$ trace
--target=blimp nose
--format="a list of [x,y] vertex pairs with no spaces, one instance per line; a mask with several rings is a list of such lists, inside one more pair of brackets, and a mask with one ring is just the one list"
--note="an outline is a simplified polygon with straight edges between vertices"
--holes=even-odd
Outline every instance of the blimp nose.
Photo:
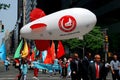
[[27,34],[31,32],[32,31],[28,28],[26,27],[28,26],[25,26],[21,28],[20,33],[23,37],[26,33]]

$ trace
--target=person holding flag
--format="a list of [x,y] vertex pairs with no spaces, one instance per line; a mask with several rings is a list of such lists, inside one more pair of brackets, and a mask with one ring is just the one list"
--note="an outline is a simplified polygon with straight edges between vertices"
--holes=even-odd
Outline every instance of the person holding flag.
[[54,63],[52,67],[53,67],[54,76],[55,74],[56,76],[56,71],[60,70],[59,69],[58,59],[56,59],[58,58],[54,59]]
[[22,78],[21,76],[22,80],[27,80],[28,67],[27,61],[26,58],[22,58],[21,63],[20,70],[21,68]]

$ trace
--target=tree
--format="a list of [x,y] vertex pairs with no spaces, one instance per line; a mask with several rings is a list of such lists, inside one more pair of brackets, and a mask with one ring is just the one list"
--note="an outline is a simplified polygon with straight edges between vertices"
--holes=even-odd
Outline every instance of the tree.
[[0,11],[1,9],[5,9],[5,10],[9,8],[10,8],[10,4],[6,4],[0,3]]
[[103,49],[104,37],[100,27],[99,26],[95,26],[97,27],[93,27],[95,28],[89,33],[85,35],[84,39],[85,43],[85,47],[93,51],[98,52],[102,47]]
[[91,51],[96,52],[98,52],[102,47],[103,49],[103,43],[104,39],[103,34],[101,31],[101,28],[99,26],[95,26],[93,30],[87,34],[85,35],[83,40],[80,40],[77,38],[67,40],[63,40],[63,43],[65,46],[70,48],[70,50],[74,51],[79,50],[84,48]]
[[64,40],[63,41],[63,45],[64,43],[65,47],[68,47],[72,50],[80,48],[83,46],[83,41],[78,39],[79,38],[72,38],[74,39]]

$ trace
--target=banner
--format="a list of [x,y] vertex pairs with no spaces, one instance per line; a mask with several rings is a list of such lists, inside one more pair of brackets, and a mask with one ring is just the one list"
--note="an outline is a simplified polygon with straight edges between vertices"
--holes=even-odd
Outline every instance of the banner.
[[54,66],[56,65],[53,66],[52,64],[48,64],[40,63],[32,66],[34,67],[35,66],[39,69],[45,69],[49,71],[49,70],[53,70],[54,67],[57,67],[58,71],[60,69],[59,65]]

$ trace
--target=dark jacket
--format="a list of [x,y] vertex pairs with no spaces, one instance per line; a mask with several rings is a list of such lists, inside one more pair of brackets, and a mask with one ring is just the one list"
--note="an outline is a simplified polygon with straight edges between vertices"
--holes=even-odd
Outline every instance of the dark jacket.
[[[88,70],[89,80],[96,80],[96,73],[95,62],[91,63],[90,64]],[[100,77],[99,75],[100,79],[101,80],[103,80],[105,75],[104,71],[105,67],[103,64],[104,63],[99,63],[99,73]]]
[[82,64],[80,59],[77,59],[78,63],[78,68],[75,60],[76,59],[73,59],[70,64],[71,72],[71,76],[75,74],[72,73],[75,71],[77,76],[78,74],[79,76],[80,78],[81,76],[81,74]]
[[88,80],[88,69],[90,62],[87,58],[86,56],[82,61],[82,76],[83,80]]

